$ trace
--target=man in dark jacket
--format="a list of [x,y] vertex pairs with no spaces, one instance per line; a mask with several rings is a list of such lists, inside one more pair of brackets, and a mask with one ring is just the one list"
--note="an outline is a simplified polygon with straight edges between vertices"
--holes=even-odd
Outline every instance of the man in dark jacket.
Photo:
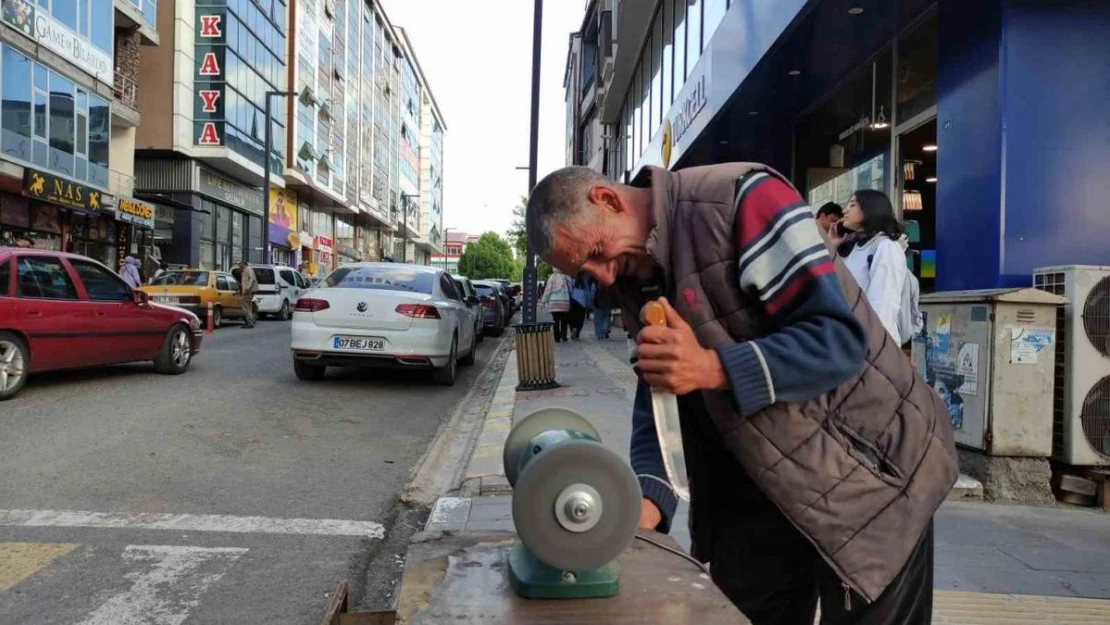
[[[670,172],[652,167],[644,189],[617,184],[585,168],[566,168],[549,175],[531,192],[527,213],[528,237],[544,260],[566,272],[588,271],[603,285],[614,285],[626,325],[635,340],[633,360],[640,378],[633,418],[632,461],[645,496],[641,525],[667,531],[676,502],[665,473],[651,415],[650,387],[678,394],[691,496],[691,531],[694,555],[711,566],[714,581],[756,625],[810,625],[819,601],[824,624],[913,625],[930,623],[932,594],[932,516],[957,477],[955,447],[941,400],[918,376],[884,329],[844,266],[831,256],[805,202],[784,178],[763,165],[735,163]],[[665,304],[668,326],[642,328],[637,314],[643,303],[659,298]]]

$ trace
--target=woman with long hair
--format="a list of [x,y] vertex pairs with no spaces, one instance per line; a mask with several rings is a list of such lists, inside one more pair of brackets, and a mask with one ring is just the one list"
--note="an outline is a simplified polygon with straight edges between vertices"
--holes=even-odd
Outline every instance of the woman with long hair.
[[837,245],[837,250],[885,327],[900,347],[913,337],[900,335],[898,322],[902,304],[902,294],[908,275],[905,251],[909,245],[903,231],[903,227],[895,215],[889,198],[881,192],[862,188],[854,194],[847,204],[844,217],[830,231],[830,236]]

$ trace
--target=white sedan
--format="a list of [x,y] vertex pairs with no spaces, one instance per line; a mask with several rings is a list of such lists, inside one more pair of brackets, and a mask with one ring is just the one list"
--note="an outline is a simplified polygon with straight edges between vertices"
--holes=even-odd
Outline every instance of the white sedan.
[[328,367],[373,367],[430,369],[435,383],[448,386],[455,384],[457,364],[470,365],[474,363],[477,338],[467,310],[477,302],[468,302],[449,275],[432,267],[392,263],[349,263],[338,268],[314,289],[297,300],[292,319],[292,347],[295,373],[300,380],[320,380]]

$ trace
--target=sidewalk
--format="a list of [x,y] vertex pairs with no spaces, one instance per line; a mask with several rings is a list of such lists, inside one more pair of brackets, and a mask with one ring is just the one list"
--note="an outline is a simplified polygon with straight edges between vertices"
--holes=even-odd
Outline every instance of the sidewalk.
[[[956,624],[989,623],[1027,624],[1110,623],[1110,515],[1071,507],[1041,508],[948,501],[936,516],[935,623]],[[557,344],[556,357],[558,389],[516,393],[517,371],[515,355],[511,356],[489,410],[458,497],[442,497],[433,509],[426,530],[461,532],[512,532],[511,492],[501,472],[502,444],[514,422],[543,407],[560,406],[575,410],[587,417],[600,432],[603,442],[627,459],[635,377],[627,363],[627,347],[623,331],[614,328],[612,340],[598,341],[593,337],[592,324],[588,321],[581,341]],[[685,506],[680,506],[671,533],[680,544],[689,548]]]

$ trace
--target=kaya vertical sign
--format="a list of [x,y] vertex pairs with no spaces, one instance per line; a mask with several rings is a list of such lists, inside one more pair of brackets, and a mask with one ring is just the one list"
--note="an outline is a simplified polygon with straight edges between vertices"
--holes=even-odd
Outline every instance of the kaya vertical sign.
[[222,9],[215,7],[197,7],[195,41],[196,67],[194,81],[194,91],[196,98],[194,105],[194,140],[197,145],[206,146],[223,146],[223,135],[225,113],[223,101],[225,82],[224,67],[226,56],[226,50]]
[[[111,55],[92,46],[90,42],[50,16],[46,11],[36,10],[32,3],[25,0],[3,0],[2,16],[3,20],[72,64],[101,81],[111,85],[114,81],[113,65]],[[111,27],[98,24],[98,27]]]

